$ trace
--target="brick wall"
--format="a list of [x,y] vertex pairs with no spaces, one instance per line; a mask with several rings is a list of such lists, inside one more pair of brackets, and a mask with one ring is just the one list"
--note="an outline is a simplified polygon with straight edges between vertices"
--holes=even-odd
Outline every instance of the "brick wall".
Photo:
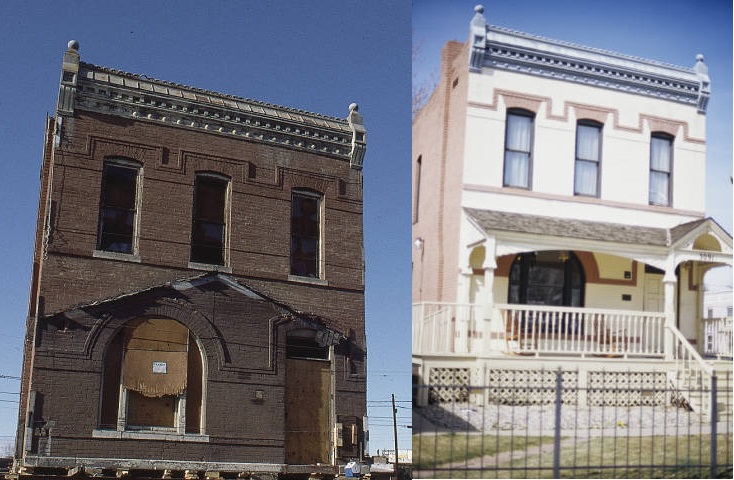
[[[201,170],[230,176],[227,275],[292,309],[312,313],[329,327],[351,338],[338,348],[334,359],[335,415],[362,417],[366,412],[362,207],[361,171],[352,169],[346,160],[204,132],[78,111],[73,119],[65,117],[58,147],[54,148],[49,133],[43,168],[38,232],[36,237],[37,291],[31,291],[31,312],[24,365],[20,420],[26,418],[28,390],[36,392],[35,451],[36,455],[283,463],[284,324],[270,331],[277,308],[226,288],[193,290],[175,295],[164,288],[149,290],[69,314],[71,308],[202,274],[189,268],[194,175]],[[92,431],[98,428],[104,352],[113,335],[128,319],[156,312],[182,322],[202,342],[206,360],[205,429],[209,443],[177,443],[167,446],[159,441],[135,441],[92,438]],[[137,259],[95,258],[103,161],[108,157],[127,158],[142,164]],[[323,281],[294,280],[289,277],[291,189],[306,188],[323,193]],[[51,217],[50,236],[44,246],[42,228],[44,218]],[[39,317],[33,348],[33,315],[37,301]],[[264,391],[264,401],[254,403],[254,390]],[[350,375],[350,359],[356,363],[357,375]],[[277,353],[270,360],[270,347]]]

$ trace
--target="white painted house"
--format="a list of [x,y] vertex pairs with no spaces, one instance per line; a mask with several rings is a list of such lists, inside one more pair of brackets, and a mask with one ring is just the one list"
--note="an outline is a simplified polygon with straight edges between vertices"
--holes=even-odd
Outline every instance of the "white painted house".
[[[706,112],[711,83],[701,54],[691,69],[531,35],[487,24],[481,7],[477,7],[467,43],[449,42],[443,49],[439,84],[413,124],[413,361],[415,378],[426,385],[448,380],[455,384],[488,385],[510,372],[531,375],[543,368],[565,368],[578,384],[592,383],[597,374],[638,372],[642,384],[706,385],[718,367],[702,357],[703,276],[712,266],[732,265],[732,237],[714,219],[705,217]],[[435,395],[451,397],[457,390],[445,389]],[[418,404],[429,401],[424,393]]]

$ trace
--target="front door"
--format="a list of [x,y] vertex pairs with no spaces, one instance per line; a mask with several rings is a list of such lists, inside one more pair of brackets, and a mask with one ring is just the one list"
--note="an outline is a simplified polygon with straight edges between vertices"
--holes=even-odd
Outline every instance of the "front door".
[[294,358],[286,358],[285,420],[286,427],[285,436],[285,460],[288,465],[314,465],[318,463],[330,463],[329,419],[330,401],[330,361]]

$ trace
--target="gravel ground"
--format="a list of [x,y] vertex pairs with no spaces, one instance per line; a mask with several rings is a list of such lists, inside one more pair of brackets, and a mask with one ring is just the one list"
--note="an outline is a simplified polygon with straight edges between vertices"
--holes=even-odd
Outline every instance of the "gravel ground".
[[[505,405],[490,405],[486,407],[464,403],[456,403],[430,406],[414,410],[416,414],[413,427],[415,433],[428,433],[432,431],[483,431],[487,433],[508,431],[552,432],[555,425],[554,405],[511,406]],[[594,431],[617,429],[643,430],[661,434],[677,432],[682,433],[691,429],[710,425],[699,415],[678,407],[616,407],[612,406],[600,407],[583,407],[571,405],[563,405],[561,411],[561,430],[575,430],[579,436],[593,435]],[[423,418],[429,422],[421,425]]]

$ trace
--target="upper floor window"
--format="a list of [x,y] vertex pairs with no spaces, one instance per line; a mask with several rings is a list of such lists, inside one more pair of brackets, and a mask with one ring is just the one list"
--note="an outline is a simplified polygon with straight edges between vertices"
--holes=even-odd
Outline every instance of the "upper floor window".
[[595,196],[599,196],[599,187],[601,151],[601,139],[602,125],[595,122],[583,121],[577,124],[575,167],[574,195]]
[[531,187],[530,179],[532,174],[532,149],[533,113],[521,110],[510,110],[507,114],[504,163],[504,186],[527,188]]
[[103,169],[98,232],[97,249],[105,251],[132,254],[135,248],[135,238],[137,207],[138,178],[140,167],[135,163],[122,160],[105,162]]
[[226,221],[226,200],[229,180],[221,175],[206,173],[196,175],[194,198],[194,203],[192,219],[191,252],[191,262],[203,263],[214,265],[224,265],[225,255]]
[[291,240],[290,273],[297,276],[320,278],[321,218],[321,195],[306,191],[294,191],[292,195],[291,226]]
[[654,205],[671,206],[671,185],[672,163],[672,154],[673,138],[664,134],[656,133],[651,136],[650,153],[650,180],[649,203]]

